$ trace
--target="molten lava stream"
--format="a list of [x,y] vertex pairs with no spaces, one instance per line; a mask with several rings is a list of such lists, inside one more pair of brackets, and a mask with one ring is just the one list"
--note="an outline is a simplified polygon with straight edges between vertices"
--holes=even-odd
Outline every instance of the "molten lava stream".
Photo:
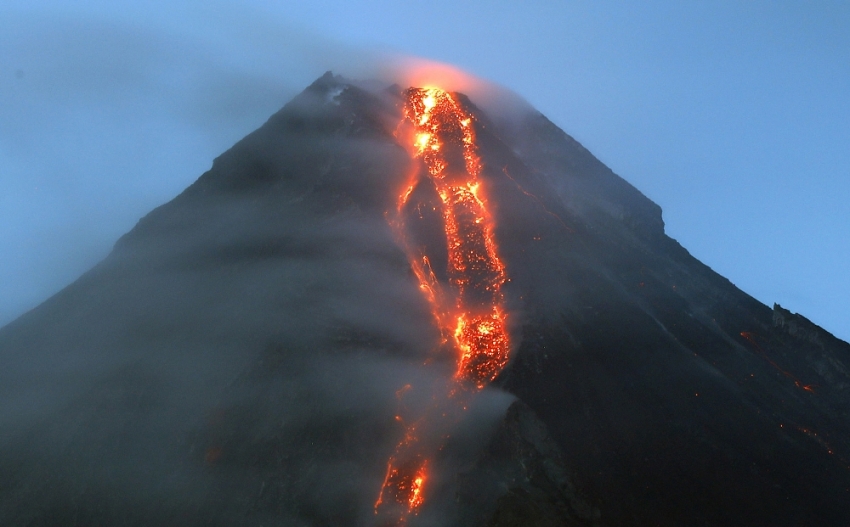
[[428,460],[418,455],[401,463],[396,457],[390,460],[381,493],[375,505],[376,514],[381,513],[386,521],[383,525],[392,526],[401,526],[405,524],[407,518],[411,513],[416,514],[424,501],[422,490],[427,478]]
[[458,418],[465,404],[457,394],[483,388],[499,374],[508,362],[510,349],[502,289],[506,276],[494,235],[494,223],[478,178],[481,171],[471,114],[465,111],[453,95],[437,88],[411,88],[405,92],[405,118],[413,127],[415,156],[420,159],[439,197],[448,258],[448,292],[439,282],[423,249],[409,247],[402,214],[418,182],[413,182],[399,197],[395,226],[423,292],[444,337],[452,342],[457,355],[458,366],[445,400],[454,402],[454,410],[434,408],[407,430],[404,438],[389,461],[386,475],[374,512],[382,517],[387,525],[405,525],[410,514],[417,514],[427,495],[429,458],[419,437],[419,427],[438,426],[434,421]]
[[[419,89],[413,88],[406,92],[405,116],[414,126],[416,155],[423,161],[440,198],[448,252],[448,276],[454,294],[450,304],[443,295],[435,295],[436,300],[429,299],[445,334],[453,335],[459,356],[458,380],[471,382],[480,388],[494,379],[507,363],[510,349],[506,327],[501,287],[506,279],[504,267],[497,253],[493,221],[488,211],[478,178],[481,168],[472,124],[473,120],[452,95],[436,88]],[[433,290],[436,286],[430,276],[417,272],[423,290]],[[407,192],[401,196],[399,212],[411,195]],[[411,257],[414,268],[418,267],[416,257]]]

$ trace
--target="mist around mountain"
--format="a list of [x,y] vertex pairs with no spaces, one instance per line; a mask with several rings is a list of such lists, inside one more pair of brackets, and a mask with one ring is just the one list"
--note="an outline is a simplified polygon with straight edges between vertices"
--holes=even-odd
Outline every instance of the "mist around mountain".
[[[441,337],[387,216],[417,164],[395,135],[401,116],[401,87],[356,82],[326,74],[213,163],[213,167],[176,198],[142,218],[105,260],[40,306],[0,330],[0,525],[375,525],[374,506],[391,453],[405,429],[395,417],[414,419],[430,406],[433,392],[453,371],[455,358],[438,351]],[[702,525],[733,526],[850,525],[850,347],[800,315],[763,305],[695,259],[665,232],[660,209],[537,111],[457,96],[473,116],[483,175],[509,282],[504,285],[514,347],[511,362],[494,383],[472,397],[463,418],[426,441],[440,446],[421,512],[408,520],[410,526]],[[423,205],[417,212],[425,224],[436,214]],[[425,184],[418,189],[422,205],[432,203]]]

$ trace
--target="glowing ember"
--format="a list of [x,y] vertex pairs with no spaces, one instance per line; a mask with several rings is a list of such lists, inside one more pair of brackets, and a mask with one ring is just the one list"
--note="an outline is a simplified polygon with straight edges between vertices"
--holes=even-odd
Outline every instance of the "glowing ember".
[[[477,151],[472,115],[464,110],[454,96],[437,88],[411,88],[405,92],[405,118],[413,127],[411,143],[415,156],[420,159],[439,197],[448,258],[447,267],[448,289],[441,285],[424,250],[406,246],[411,266],[446,342],[451,340],[458,357],[458,364],[454,380],[458,385],[476,389],[482,388],[500,373],[509,360],[510,343],[507,331],[502,285],[506,282],[505,268],[498,255],[493,220],[488,211],[486,195],[479,179],[481,164]],[[389,462],[383,486],[374,510],[388,520],[388,525],[405,525],[408,515],[417,513],[424,500],[428,463],[418,442],[417,426],[427,423],[426,417],[409,427]],[[403,212],[419,182],[415,180],[400,193],[397,204],[398,221],[395,225],[404,241]],[[465,410],[466,405],[458,401],[457,407]],[[437,416],[447,417],[446,412],[435,412]],[[453,389],[450,398],[459,393]]]

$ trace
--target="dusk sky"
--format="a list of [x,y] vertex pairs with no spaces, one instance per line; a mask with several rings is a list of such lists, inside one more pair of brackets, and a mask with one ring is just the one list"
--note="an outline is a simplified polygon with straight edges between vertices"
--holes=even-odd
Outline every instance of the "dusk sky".
[[406,55],[444,62],[513,90],[589,149],[593,154],[662,207],[667,232],[704,263],[759,300],[798,312],[844,340],[850,340],[850,278],[845,270],[850,259],[850,75],[850,3],[739,1],[546,2],[376,1],[346,2],[164,2],[4,0],[0,7],[0,326],[7,323],[63,288],[107,255],[115,241],[148,211],[174,197],[210,167],[213,160],[327,70],[353,77],[367,76],[388,61]]

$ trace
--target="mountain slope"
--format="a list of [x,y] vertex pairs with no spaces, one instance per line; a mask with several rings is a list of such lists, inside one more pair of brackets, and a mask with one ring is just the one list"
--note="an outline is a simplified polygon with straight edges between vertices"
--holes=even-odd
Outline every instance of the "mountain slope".
[[[372,525],[375,503],[390,455],[409,421],[426,412],[435,386],[452,373],[454,358],[439,352],[441,336],[388,218],[417,163],[396,135],[402,116],[400,90],[373,91],[328,73],[213,163],[213,167],[177,198],[150,213],[119,241],[108,258],[59,294],[0,330],[0,523],[12,525]],[[761,304],[709,269],[664,233],[660,209],[541,115],[530,110],[512,118],[486,114],[460,94],[459,102],[475,117],[477,148],[509,282],[504,287],[514,346],[511,362],[493,384],[472,398],[468,414],[448,431],[421,514],[409,518],[410,525],[850,525],[850,397],[850,347],[796,314]],[[435,195],[422,185],[416,214],[426,241]],[[446,256],[432,243],[434,262]]]

